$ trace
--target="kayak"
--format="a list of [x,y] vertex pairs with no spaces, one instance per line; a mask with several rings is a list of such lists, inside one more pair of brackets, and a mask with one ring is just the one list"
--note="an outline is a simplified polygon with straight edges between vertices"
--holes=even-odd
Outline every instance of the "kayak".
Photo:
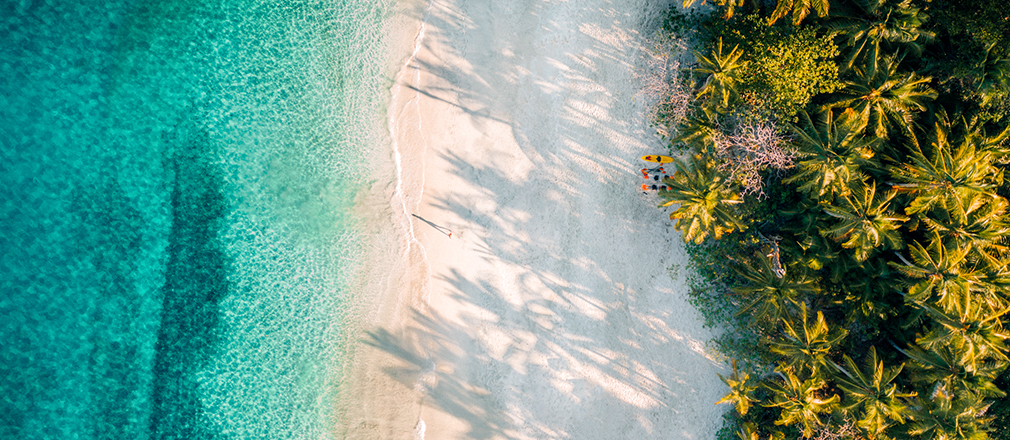
[[641,156],[641,160],[649,161],[657,163],[670,163],[674,161],[674,158],[668,155],[660,155],[654,154],[652,155],[645,155]]

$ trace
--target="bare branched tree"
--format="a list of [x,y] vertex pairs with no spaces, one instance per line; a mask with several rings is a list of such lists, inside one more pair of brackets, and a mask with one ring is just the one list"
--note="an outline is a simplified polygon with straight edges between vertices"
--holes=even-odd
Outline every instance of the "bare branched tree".
[[786,136],[779,132],[773,122],[766,120],[743,120],[730,118],[721,130],[716,133],[714,141],[717,155],[720,159],[718,168],[742,184],[742,195],[753,194],[760,198],[765,196],[761,172],[767,170],[784,170],[792,167],[796,158],[796,152],[789,147]]
[[669,138],[671,129],[685,119],[690,105],[694,98],[691,88],[686,82],[681,66],[681,59],[687,52],[687,44],[679,35],[659,32],[649,42],[650,50],[646,51],[642,69],[637,72],[637,76],[642,85],[641,93],[649,110],[647,116],[655,125],[659,134]]
[[846,419],[842,425],[836,425],[828,424],[815,431],[810,440],[864,440],[865,438],[860,430],[856,426],[852,420]]

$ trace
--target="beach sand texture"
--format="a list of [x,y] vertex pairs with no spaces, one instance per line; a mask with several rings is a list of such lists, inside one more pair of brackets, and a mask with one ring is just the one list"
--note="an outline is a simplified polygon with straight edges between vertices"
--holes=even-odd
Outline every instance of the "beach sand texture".
[[686,260],[682,241],[652,195],[641,194],[640,156],[664,151],[646,119],[634,71],[645,47],[643,34],[666,4],[633,0],[438,0],[419,3],[413,11],[420,33],[414,40],[415,50],[395,80],[390,115],[400,182],[389,190],[397,232],[403,234],[406,271],[382,297],[358,344],[348,383],[346,408],[339,430],[349,439],[711,439],[726,408],[713,405],[727,390],[715,373],[726,373],[724,365],[706,356],[703,345],[712,335],[687,299]]

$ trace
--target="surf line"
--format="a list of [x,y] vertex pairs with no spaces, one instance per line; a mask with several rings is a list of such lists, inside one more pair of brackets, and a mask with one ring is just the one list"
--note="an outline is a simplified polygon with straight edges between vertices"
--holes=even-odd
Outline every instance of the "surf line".
[[[425,249],[416,236],[411,216],[416,212],[423,195],[425,162],[424,158],[427,148],[423,132],[420,105],[421,93],[420,89],[421,69],[417,62],[417,56],[423,46],[425,31],[433,9],[434,0],[429,0],[413,43],[412,53],[397,75],[391,94],[391,105],[396,105],[397,99],[403,91],[405,78],[413,68],[410,84],[414,91],[414,96],[402,107],[389,112],[389,123],[396,176],[395,187],[391,202],[395,205],[397,200],[400,208],[398,223],[406,232],[406,244],[402,258],[407,265],[408,274],[412,249],[419,253],[421,259],[417,263],[423,266],[422,282],[419,287],[421,295],[419,309],[426,311],[430,295],[428,284],[431,275]],[[414,166],[419,168],[416,199],[411,199],[409,207],[407,197],[404,192],[403,161],[400,142],[400,128],[411,129],[403,126],[403,117],[412,105],[417,121],[416,127],[412,127],[417,133],[418,149]],[[424,440],[426,428],[423,418],[424,402],[429,386],[425,377],[431,374],[421,374],[414,385],[421,397],[420,409],[414,435],[415,440]],[[434,373],[434,363],[429,359],[431,373]]]
[[[430,0],[426,8],[417,33],[414,38],[412,52],[398,74],[391,93],[393,106],[403,91],[406,76],[413,70],[413,75],[409,79],[410,88],[414,89],[414,96],[400,108],[390,112],[389,128],[391,136],[396,178],[393,199],[399,202],[400,213],[398,223],[405,229],[407,242],[403,254],[403,260],[409,264],[411,251],[416,249],[421,258],[420,264],[424,267],[420,308],[425,309],[429,299],[427,284],[430,273],[425,249],[416,236],[411,215],[418,207],[423,196],[426,145],[422,128],[420,104],[421,94],[420,89],[421,69],[416,64],[418,54],[423,46],[427,24],[433,8],[434,0]],[[403,162],[399,141],[401,128],[413,129],[417,131],[417,138],[419,151],[414,165],[419,169],[418,176],[420,180],[416,186],[417,194],[408,207],[408,196],[404,193]],[[405,128],[402,120],[411,106],[417,118],[417,126]]]

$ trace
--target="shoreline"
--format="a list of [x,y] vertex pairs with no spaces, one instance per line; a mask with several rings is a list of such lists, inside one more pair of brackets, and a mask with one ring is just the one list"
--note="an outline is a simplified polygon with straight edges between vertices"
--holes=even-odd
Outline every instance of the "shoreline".
[[706,356],[702,345],[713,336],[686,298],[686,274],[667,271],[688,265],[681,238],[650,197],[638,192],[637,157],[664,148],[646,122],[633,73],[644,41],[638,30],[663,8],[645,1],[616,5],[602,1],[581,4],[523,1],[504,6],[489,0],[464,5],[451,1],[405,3],[417,33],[393,85],[389,114],[394,187],[372,188],[370,197],[386,195],[389,227],[398,237],[397,261],[375,265],[366,276],[380,276],[363,284],[379,288],[351,356],[338,430],[346,438],[609,438],[654,437],[713,438],[724,409],[713,405],[726,388],[715,374],[726,367]]

